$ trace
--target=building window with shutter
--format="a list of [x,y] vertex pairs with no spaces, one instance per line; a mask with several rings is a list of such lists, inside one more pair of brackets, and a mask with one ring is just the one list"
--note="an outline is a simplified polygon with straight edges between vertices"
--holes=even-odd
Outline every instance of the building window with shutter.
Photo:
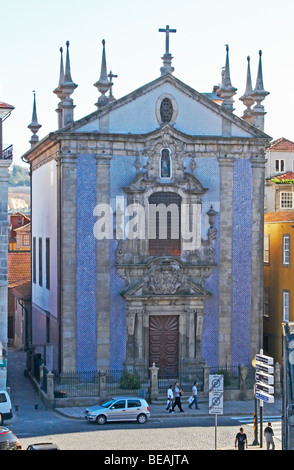
[[283,322],[289,322],[290,320],[290,291],[284,290],[283,293]]
[[46,287],[49,291],[50,289],[50,239],[48,238],[46,238]]
[[264,262],[265,264],[269,264],[270,262],[270,236],[269,234],[265,234],[264,237]]
[[290,264],[290,235],[284,235],[283,238],[283,265],[285,266],[289,266]]

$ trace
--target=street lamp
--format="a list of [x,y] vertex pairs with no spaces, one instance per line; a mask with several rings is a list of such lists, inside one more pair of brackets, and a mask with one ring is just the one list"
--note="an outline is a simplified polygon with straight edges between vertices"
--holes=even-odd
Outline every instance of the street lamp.
[[4,158],[3,157],[3,145],[2,126],[2,122],[7,118],[8,118],[11,113],[14,109],[14,107],[13,106],[6,103],[0,101],[0,159]]

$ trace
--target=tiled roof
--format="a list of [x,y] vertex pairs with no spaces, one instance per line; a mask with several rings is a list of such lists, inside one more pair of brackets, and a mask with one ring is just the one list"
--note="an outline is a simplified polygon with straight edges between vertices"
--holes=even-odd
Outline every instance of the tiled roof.
[[294,222],[294,210],[283,210],[285,211],[280,211],[265,213],[264,216],[264,221],[265,223],[276,222]]
[[289,171],[285,173],[280,175],[275,176],[270,180],[274,179],[283,180],[294,180],[294,172],[290,171]]
[[19,299],[26,300],[30,300],[31,298],[31,283],[30,281],[26,281],[21,283],[17,286],[12,289],[12,291],[13,295]]
[[14,108],[13,106],[1,101],[0,102],[0,108],[7,108],[14,109]]
[[30,281],[31,277],[31,254],[29,251],[23,252],[25,251],[20,251],[16,252],[8,252],[8,283],[9,287],[13,287],[19,285],[21,281],[25,282],[26,281]]
[[292,150],[294,153],[294,143],[291,141],[282,137],[270,143],[270,145],[265,149],[272,151],[287,151],[291,152]]

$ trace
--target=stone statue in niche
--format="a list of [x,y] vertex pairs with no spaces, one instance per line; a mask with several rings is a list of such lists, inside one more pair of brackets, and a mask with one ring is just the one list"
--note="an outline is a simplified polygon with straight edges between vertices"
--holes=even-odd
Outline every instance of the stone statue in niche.
[[161,158],[160,177],[163,178],[171,178],[171,162],[170,153],[169,149],[163,149],[161,152]]

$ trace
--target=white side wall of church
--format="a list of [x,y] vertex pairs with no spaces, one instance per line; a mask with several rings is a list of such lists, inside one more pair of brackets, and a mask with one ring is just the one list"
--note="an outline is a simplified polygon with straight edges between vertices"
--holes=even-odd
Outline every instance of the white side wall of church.
[[[32,302],[41,309],[48,312],[55,317],[57,316],[57,171],[55,159],[33,171],[32,178],[32,240],[36,236],[36,283],[32,282]],[[50,289],[46,289],[46,238],[50,238]],[[42,271],[43,285],[39,286],[39,238],[42,238]]]

